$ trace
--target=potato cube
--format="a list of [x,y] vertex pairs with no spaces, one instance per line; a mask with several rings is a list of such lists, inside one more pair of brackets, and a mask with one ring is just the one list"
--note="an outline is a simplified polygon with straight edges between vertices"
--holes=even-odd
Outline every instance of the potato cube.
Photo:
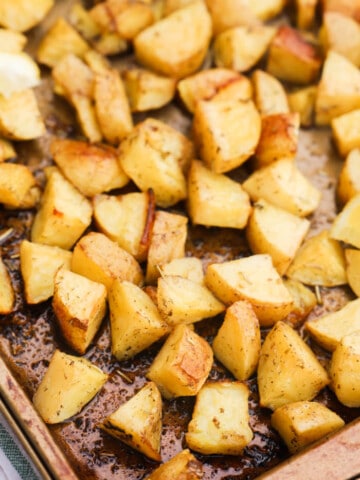
[[53,424],[62,422],[76,414],[91,400],[92,400],[108,379],[108,375],[104,373],[96,366],[86,359],[67,354],[56,349],[50,361],[49,366],[37,389],[33,398],[33,402],[36,409],[46,423]]
[[25,46],[27,40],[26,36],[19,32],[11,29],[5,28],[0,28],[0,45],[1,45],[0,49],[2,52],[17,53],[21,52]]
[[8,314],[12,312],[15,302],[15,295],[10,276],[6,266],[0,255],[0,315]]
[[74,3],[71,7],[69,11],[68,16],[69,21],[73,27],[77,30],[86,41],[90,41],[94,40],[97,36],[101,35],[101,29],[100,27],[91,15],[90,10],[85,9],[81,3]]
[[191,280],[200,284],[204,284],[204,274],[203,269],[202,262],[199,258],[195,257],[184,257],[174,259],[166,263],[159,265],[160,270],[162,276],[172,275],[176,275]]
[[179,324],[172,331],[152,363],[147,374],[148,378],[156,383],[161,393],[165,398],[169,399],[181,396],[192,396],[196,395],[206,381],[212,366],[213,356],[210,345],[187,325]]
[[211,18],[203,2],[198,1],[176,11],[142,31],[134,40],[135,55],[139,63],[161,74],[172,76],[178,78],[183,78],[199,69],[204,59],[208,49],[212,32],[212,27]]
[[230,306],[226,311],[225,318],[213,342],[212,347],[216,358],[233,374],[235,378],[241,381],[246,380],[255,372],[258,363],[261,345],[260,327],[259,322],[250,303],[243,301],[237,301]]
[[163,211],[157,211],[156,214],[150,241],[146,274],[146,279],[147,283],[154,283],[160,274],[157,266],[168,262],[176,258],[181,258],[185,256],[185,245],[187,234],[187,219],[185,216]]
[[135,68],[133,69],[125,70],[122,75],[124,82],[125,89],[127,94],[132,112],[141,112],[161,108],[170,102],[174,98],[176,87],[176,80],[172,78],[158,75],[148,70]]
[[151,459],[157,461],[161,460],[160,450],[161,446],[162,416],[162,401],[160,393],[155,383],[148,381],[137,393],[124,403],[120,405],[118,409],[104,419],[101,428],[114,437],[120,440],[131,447],[139,451]]
[[294,159],[297,153],[300,122],[300,118],[297,112],[267,115],[262,118],[261,135],[255,153],[255,168],[263,167],[277,160],[285,158]]
[[125,186],[129,181],[129,179],[120,167],[117,157],[117,151],[108,146],[94,145],[86,142],[67,139],[54,138],[51,143],[50,150],[55,162],[67,179],[84,195],[88,197],[92,197],[97,194]]
[[38,47],[37,54],[37,60],[41,63],[53,68],[63,57],[70,53],[80,57],[84,55],[86,51],[90,49],[89,45],[81,36],[73,26],[63,18],[61,16],[52,26],[43,37]]
[[356,331],[352,333],[344,336],[340,341],[332,355],[330,369],[331,385],[339,401],[343,404],[349,407],[360,407],[360,386],[357,380],[360,375],[360,332]]
[[191,166],[188,177],[188,212],[192,222],[195,224],[242,229],[246,226],[251,210],[250,200],[248,194],[244,191],[239,183],[222,174],[213,172],[204,166],[201,162],[194,160]]
[[90,202],[69,182],[66,180],[56,167],[51,172],[42,197],[40,208],[35,216],[31,231],[31,241],[37,243],[56,246],[66,249],[70,249],[91,223],[92,209]]
[[53,295],[54,289],[54,278],[55,274],[60,267],[70,270],[72,253],[68,251],[55,246],[50,246],[23,240],[20,245],[20,264],[21,272],[24,283],[25,294],[26,302],[30,304],[36,304],[45,301]]
[[246,228],[246,235],[250,248],[254,254],[262,254],[267,253],[271,256],[273,264],[280,275],[284,275],[310,228],[310,222],[306,219],[301,218],[278,207],[274,206],[263,200],[260,200],[255,203]]
[[355,65],[342,55],[330,50],[327,55],[324,63],[321,78],[318,86],[315,106],[316,122],[317,125],[329,125],[332,119],[338,116],[360,107],[360,72]]
[[359,330],[360,330],[360,299],[356,299],[348,302],[345,306],[338,310],[307,322],[305,325],[307,330],[317,343],[327,350],[334,351],[343,337]]
[[309,30],[313,27],[316,15],[316,9],[318,4],[318,0],[296,0],[296,23],[297,27],[301,30]]
[[332,119],[331,124],[332,132],[335,143],[337,148],[339,152],[342,157],[346,157],[352,150],[360,147],[360,129],[358,125],[360,120],[360,109],[357,109],[350,112],[344,114],[338,117]]
[[309,84],[317,79],[321,65],[321,60],[316,51],[315,47],[311,44],[296,30],[283,24],[278,30],[270,45],[269,50],[266,69],[268,72],[281,80],[297,84]]
[[294,328],[301,326],[306,318],[316,305],[317,301],[316,295],[308,288],[300,282],[296,280],[285,278],[284,283],[286,287],[289,291],[293,299],[294,303],[293,309],[286,318],[285,321],[289,324]]
[[7,98],[16,92],[20,92],[26,89],[39,85],[40,81],[40,71],[38,66],[28,54],[23,52],[9,52],[3,51],[0,45],[0,94]]
[[171,275],[163,275],[158,279],[157,290],[157,303],[160,313],[169,325],[174,326],[180,323],[187,324],[197,322],[206,318],[214,317],[225,310],[225,305],[218,300],[205,286],[183,277]]
[[294,454],[308,445],[326,436],[342,427],[345,423],[341,417],[321,403],[306,401],[302,401],[292,403],[282,406],[275,410],[271,417],[271,425],[278,431],[285,442],[290,452]]
[[189,4],[193,3],[198,0],[162,0],[162,16],[164,17],[169,15],[175,11],[189,5]]
[[37,102],[33,89],[27,89],[12,93],[8,98],[0,94],[0,135],[13,140],[31,140],[41,137],[45,132],[45,127]]
[[158,467],[149,476],[145,477],[145,480],[167,480],[171,478],[173,480],[201,480],[203,477],[203,470],[202,463],[196,459],[196,458],[188,449],[184,449],[169,460]]
[[35,179],[29,168],[25,165],[12,163],[0,163],[0,203],[6,204],[8,206],[14,208],[21,207],[22,204],[26,196],[30,190],[35,184]]
[[346,248],[344,251],[345,256],[346,268],[346,274],[349,286],[358,297],[360,297],[360,251],[356,249]]
[[209,382],[201,389],[197,396],[192,418],[188,426],[188,430],[185,435],[187,445],[193,450],[206,455],[213,454],[240,455],[253,438],[253,433],[249,425],[250,416],[249,413],[248,401],[249,391],[247,386],[240,382],[221,381],[219,382]]
[[264,55],[276,31],[273,27],[262,25],[255,25],[257,26],[245,27],[239,26],[234,28],[228,29],[215,37],[214,46],[214,60],[217,67],[228,68],[240,72],[246,72],[256,65]]
[[288,277],[306,284],[314,286],[318,285],[330,287],[339,285],[343,285],[347,283],[345,268],[345,260],[343,250],[339,242],[329,237],[329,232],[325,230],[307,239],[297,252],[293,260],[286,273]]
[[309,127],[313,124],[315,108],[315,103],[317,92],[317,86],[309,86],[297,90],[288,94],[288,101],[290,108],[291,112],[298,112],[300,116],[300,125],[305,127]]
[[338,179],[338,183],[336,192],[338,200],[342,206],[346,204],[350,199],[358,193],[360,193],[360,149],[355,149],[349,153],[344,162],[341,169]]
[[309,180],[305,177],[299,169],[294,161],[290,159],[282,159],[268,165],[254,172],[242,185],[245,191],[249,194],[252,201],[257,201],[262,198],[270,203],[298,216],[304,217],[315,211],[320,202],[321,192],[311,184]]
[[0,162],[13,158],[17,156],[16,152],[11,142],[7,140],[0,138]]
[[151,188],[154,192],[157,205],[164,207],[171,206],[186,198],[186,182],[180,161],[188,162],[192,155],[192,144],[184,135],[162,122],[154,119],[150,118],[136,125],[132,132],[122,141],[119,150],[119,158],[120,164],[125,172],[143,192]]
[[18,31],[23,32],[28,30],[40,23],[54,5],[54,0],[37,0],[30,2],[27,0],[14,0],[8,1],[6,0],[1,2],[0,7],[0,25]]
[[75,246],[73,252],[71,268],[73,272],[77,273],[97,282],[104,284],[109,292],[113,283],[116,279],[125,280],[140,285],[143,280],[143,274],[140,266],[133,256],[120,247],[117,243],[113,242],[104,235],[96,232],[90,232],[79,240]]
[[258,18],[264,21],[270,20],[281,13],[286,4],[286,0],[252,0],[249,4],[251,9]]
[[98,229],[134,257],[137,261],[143,261],[146,259],[150,241],[150,237],[155,217],[155,204],[153,196],[150,192],[134,192],[118,196],[108,195],[98,195],[93,198],[94,212],[94,216]]
[[112,354],[120,361],[128,359],[134,356],[148,347],[169,332],[169,325],[164,321],[155,305],[151,299],[141,288],[134,284],[126,281],[122,281],[118,279],[114,281],[109,293],[109,303],[111,327],[111,332]]
[[258,384],[261,406],[275,410],[283,405],[298,401],[311,400],[329,383],[328,375],[311,349],[294,329],[281,321],[276,323],[266,337],[261,349],[258,370]]
[[251,7],[250,3],[246,0],[206,0],[206,4],[211,16],[213,28],[213,35],[215,36],[229,29],[239,26],[248,26],[257,25],[259,22]]
[[240,77],[230,82],[225,85],[220,86],[218,90],[209,100],[216,101],[226,101],[230,100],[237,101],[247,101],[252,99],[253,89],[251,83],[249,79],[243,75],[239,74]]
[[279,320],[283,319],[292,309],[293,301],[289,292],[284,285],[281,278],[273,266],[270,255],[266,254],[259,254],[243,258],[222,263],[214,263],[209,265],[205,274],[205,282],[209,289],[222,301],[228,305],[239,300],[246,300],[250,302],[259,320],[261,326],[270,326]]
[[240,99],[232,100],[214,101],[201,101],[197,102],[194,114],[193,127],[194,138],[201,158],[214,172],[221,173],[229,171],[240,166],[254,153],[260,137],[261,129],[261,121],[260,116],[252,100],[245,101]]
[[359,226],[360,218],[360,192],[351,198],[340,212],[335,218],[330,229],[330,238],[347,243],[360,249],[360,230]]
[[278,79],[263,70],[257,69],[252,76],[252,80],[254,87],[254,96],[256,107],[263,116],[286,113],[289,113],[289,106],[285,90],[283,86]]

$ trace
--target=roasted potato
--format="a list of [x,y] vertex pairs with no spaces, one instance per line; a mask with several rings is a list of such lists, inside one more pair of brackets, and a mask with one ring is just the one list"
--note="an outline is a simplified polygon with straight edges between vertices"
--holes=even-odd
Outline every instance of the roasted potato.
[[307,287],[302,283],[296,280],[285,278],[284,283],[286,287],[289,291],[293,299],[294,303],[292,310],[289,314],[284,321],[289,324],[294,328],[296,328],[302,325],[309,314],[317,304],[317,299],[315,293],[311,289]]
[[204,275],[202,262],[199,258],[195,257],[185,257],[181,258],[176,258],[166,263],[158,265],[162,276],[173,275],[179,276],[191,280],[200,284],[203,284],[204,280]]
[[249,26],[256,25],[260,23],[252,9],[250,4],[245,0],[206,0],[206,4],[211,16],[214,36],[218,35],[227,30],[239,26]]
[[339,201],[342,206],[346,204],[350,199],[358,193],[360,193],[360,149],[353,149],[347,156],[343,164],[339,175],[336,193]]
[[2,0],[0,7],[0,25],[18,31],[23,32],[28,30],[40,23],[54,5],[54,0]]
[[22,206],[25,199],[31,188],[35,186],[36,182],[35,178],[31,171],[27,166],[20,164],[3,162],[5,163],[0,163],[0,202],[12,208],[18,208]]
[[315,103],[317,92],[317,86],[313,85],[312,86],[301,88],[289,93],[287,97],[289,106],[291,111],[299,113],[300,119],[300,125],[304,127],[308,127],[312,125],[314,121]]
[[318,5],[318,0],[296,0],[295,5],[296,3],[296,23],[297,27],[301,30],[310,30],[313,26],[315,21],[317,5]]
[[360,248],[360,230],[358,226],[360,218],[360,193],[356,193],[346,204],[334,220],[331,226],[329,234],[331,238],[351,245],[357,248]]
[[15,302],[15,293],[12,284],[11,278],[9,274],[8,270],[0,255],[0,315],[8,314],[12,312]]
[[357,126],[360,120],[360,108],[349,112],[332,119],[331,123],[332,133],[338,151],[342,157],[346,157],[351,151],[360,147],[360,130]]
[[173,480],[201,480],[203,477],[203,470],[202,465],[188,449],[184,449],[169,460],[161,465],[152,472],[145,480],[167,480],[171,478]]
[[256,69],[252,76],[252,80],[254,87],[254,100],[257,108],[263,116],[279,114],[285,114],[289,113],[289,105],[285,90],[283,86],[278,79],[266,72],[260,69]]
[[360,298],[360,250],[355,249],[351,248],[346,248],[344,251],[345,256],[346,270],[346,274],[348,283],[351,288],[356,295]]

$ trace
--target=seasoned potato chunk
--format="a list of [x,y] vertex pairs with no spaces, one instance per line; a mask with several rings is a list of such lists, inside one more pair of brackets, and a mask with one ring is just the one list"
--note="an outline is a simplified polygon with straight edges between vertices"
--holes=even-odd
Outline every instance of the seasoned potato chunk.
[[191,165],[188,177],[188,212],[192,222],[196,224],[211,226],[225,227],[242,229],[246,226],[251,210],[250,200],[248,195],[243,189],[239,183],[234,181],[225,175],[213,172],[204,166],[201,162],[194,160]]
[[210,382],[204,385],[197,396],[192,418],[188,426],[188,430],[185,436],[187,445],[192,449],[206,455],[213,454],[239,455],[253,438],[253,433],[249,425],[249,412],[248,401],[249,391],[246,385],[239,382],[221,381],[219,382]]
[[211,369],[213,358],[212,350],[209,344],[189,327],[181,323],[175,327],[165,342],[151,365],[147,374],[148,378],[156,383],[161,393],[165,398],[169,399],[181,396],[193,396],[197,394],[205,382]]
[[46,423],[53,424],[62,422],[79,412],[99,391],[108,379],[108,375],[104,373],[96,366],[86,359],[73,356],[56,350],[52,357],[48,368],[33,398],[33,402],[36,409]]
[[[40,71],[38,66],[29,55],[23,52],[12,52],[2,51],[2,44],[0,43],[0,94],[7,97],[16,92],[20,92],[26,89],[39,85],[40,81]],[[2,41],[1,36],[0,34],[0,42]]]
[[331,11],[338,12],[353,18],[358,21],[360,21],[360,4],[359,0],[322,0],[323,8],[325,12]]
[[198,1],[178,10],[142,31],[134,40],[135,55],[138,61],[142,64],[162,74],[179,78],[183,78],[199,69],[205,57],[209,44],[212,32],[211,18],[203,2]]
[[12,143],[10,141],[0,138],[0,162],[3,162],[9,159],[16,157],[17,155]]
[[360,129],[358,125],[360,121],[360,108],[352,111],[335,118],[331,120],[331,125],[333,137],[337,148],[341,156],[346,157],[352,150],[360,147]]
[[259,22],[256,16],[252,10],[251,5],[247,0],[206,0],[206,3],[211,16],[214,36],[215,36],[227,30],[237,26],[249,26],[258,24]]
[[310,30],[314,23],[316,14],[316,9],[318,4],[318,0],[296,0],[296,23],[297,27],[301,30]]
[[252,10],[259,19],[266,21],[271,19],[281,13],[286,4],[286,0],[252,0],[249,4]]
[[170,261],[159,266],[162,276],[172,275],[176,275],[191,280],[200,284],[204,284],[204,274],[203,269],[202,262],[200,258],[194,257],[184,257],[182,258],[177,258]]
[[148,295],[138,286],[127,281],[115,280],[109,292],[109,301],[111,328],[112,353],[119,361],[127,359],[132,357],[152,344],[164,336],[169,330],[168,324],[164,321],[155,305]]
[[346,274],[349,285],[355,294],[360,298],[360,250],[350,248],[346,248],[344,251],[345,256],[346,268]]
[[4,28],[0,28],[0,39],[1,51],[3,52],[18,53],[22,51],[26,44],[27,40],[26,36],[19,32],[12,29]]
[[341,417],[321,403],[306,401],[292,403],[282,406],[275,410],[271,417],[271,425],[278,431],[285,442],[290,452],[295,453],[310,444],[341,428],[345,423]]
[[360,193],[360,149],[355,149],[349,153],[344,162],[341,169],[338,180],[337,191],[337,196],[339,201],[341,205],[345,205],[350,199],[358,193]]
[[109,291],[115,279],[126,280],[138,284],[142,284],[143,276],[142,271],[140,266],[133,256],[120,247],[117,243],[113,242],[104,235],[96,232],[90,232],[79,240],[75,246],[72,258],[71,269],[75,272],[97,282],[103,283]]
[[21,207],[26,197],[30,190],[35,184],[35,179],[29,168],[25,165],[12,163],[0,163],[0,202],[10,207],[15,208]]
[[288,325],[281,321],[276,323],[265,339],[261,349],[258,370],[258,384],[261,406],[274,410],[288,403],[305,400],[311,400],[330,382],[326,371],[322,366],[313,352],[296,331]]
[[15,301],[15,295],[9,273],[0,255],[0,315],[11,313],[13,309]]
[[149,382],[127,401],[119,406],[117,410],[104,419],[101,428],[114,437],[120,440],[155,461],[161,461],[161,456],[160,452],[161,442],[162,420],[162,402],[160,393],[155,383]]
[[3,0],[0,5],[0,25],[2,25],[13,30],[23,32],[28,30],[37,25],[47,14],[54,4],[54,0],[37,0],[29,2],[29,0]]
[[252,80],[254,87],[254,98],[256,106],[260,113],[265,116],[268,115],[280,114],[289,112],[289,107],[285,89],[278,79],[263,70],[257,69],[252,76]]
[[233,374],[235,378],[241,381],[248,379],[255,371],[258,363],[261,345],[260,329],[259,322],[250,303],[243,301],[237,301],[230,306],[226,311],[225,318],[213,342],[212,347],[216,358]]
[[341,211],[335,218],[330,229],[330,237],[333,239],[344,242],[360,249],[360,230],[359,226],[360,218],[360,193],[356,193],[347,203]]
[[288,101],[290,108],[291,112],[298,112],[300,116],[300,125],[306,127],[312,126],[314,120],[315,104],[316,97],[317,93],[317,86],[310,86],[299,89],[288,94]]
[[292,310],[286,318],[285,321],[295,328],[299,327],[304,321],[309,314],[316,305],[317,304],[317,300],[316,296],[311,289],[306,287],[300,282],[296,280],[285,278],[284,283],[286,287],[289,291],[294,301],[294,305]]
[[273,266],[270,255],[266,254],[259,254],[227,262],[210,264],[207,269],[205,275],[205,282],[209,289],[222,301],[226,304],[230,304],[238,300],[246,300],[250,302],[262,326],[269,326],[282,319],[291,311],[293,303],[292,297],[284,285],[281,278]]
[[145,480],[167,480],[171,478],[173,480],[201,480],[203,477],[203,470],[202,463],[196,459],[196,458],[188,449],[184,449],[169,460],[154,470],[150,475],[145,478]]

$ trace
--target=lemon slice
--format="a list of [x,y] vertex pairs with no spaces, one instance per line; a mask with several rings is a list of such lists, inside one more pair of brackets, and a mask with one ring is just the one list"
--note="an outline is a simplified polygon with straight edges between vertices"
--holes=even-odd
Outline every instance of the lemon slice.
[[36,63],[27,54],[22,52],[16,53],[0,52],[0,94],[8,98],[12,93],[36,86],[40,81],[40,71]]

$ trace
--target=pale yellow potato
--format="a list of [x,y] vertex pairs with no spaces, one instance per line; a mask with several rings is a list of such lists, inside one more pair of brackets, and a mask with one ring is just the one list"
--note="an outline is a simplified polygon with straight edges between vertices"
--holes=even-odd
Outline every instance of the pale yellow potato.
[[56,273],[54,279],[54,293],[52,302],[52,306],[62,335],[68,345],[76,352],[81,355],[85,353],[99,329],[106,312],[106,300],[107,292],[105,287],[102,283],[95,282],[83,276],[61,267]]
[[266,253],[270,255],[274,266],[280,275],[284,275],[308,232],[310,227],[310,222],[306,219],[297,216],[281,208],[272,205],[264,200],[259,200],[253,205],[253,209],[246,227],[246,238],[251,249],[254,254],[262,254]]
[[229,29],[239,26],[247,26],[258,25],[260,22],[252,10],[251,3],[246,0],[206,0],[206,4],[211,16],[213,28],[213,35],[215,36]]
[[286,322],[290,324],[294,328],[301,326],[309,314],[317,304],[317,300],[316,296],[311,289],[306,287],[305,285],[298,281],[293,279],[285,278],[284,283],[286,287],[289,291],[293,299],[294,303],[292,310],[286,318]]
[[194,140],[198,148],[201,159],[206,163],[211,170],[217,173],[223,173],[231,170],[243,164],[254,153],[260,137],[261,127],[261,118],[252,100],[245,101],[239,99],[236,101],[230,99],[221,101],[201,101],[197,102],[194,114],[193,126]]
[[281,159],[266,166],[256,171],[248,177],[246,181],[242,183],[242,186],[249,195],[252,201],[257,201],[262,198],[272,204],[299,216],[304,217],[315,211],[319,204],[321,196],[321,191],[314,187],[311,183],[302,173],[292,159]]
[[328,230],[324,230],[307,239],[297,252],[291,264],[287,270],[286,275],[291,279],[297,280],[305,284],[315,286],[317,285],[329,287],[346,284],[347,280],[346,276],[344,252],[339,242],[331,238]]
[[243,229],[246,225],[251,211],[251,207],[249,197],[239,183],[222,174],[211,171],[200,161],[194,160],[191,165],[188,176],[188,189],[187,208],[189,216],[193,224]]
[[36,409],[45,422],[51,424],[59,423],[64,421],[76,414],[98,393],[108,379],[108,375],[103,372],[96,366],[86,359],[67,354],[56,349],[50,361],[49,366],[38,387],[33,398],[33,402]]
[[323,8],[325,12],[332,11],[339,12],[343,14],[353,18],[357,21],[360,21],[360,0],[322,0]]
[[25,52],[12,52],[2,51],[0,46],[0,94],[6,98],[10,97],[13,93],[22,91],[26,89],[40,85],[40,71],[38,66],[34,60]]
[[207,287],[191,280],[186,278],[174,275],[163,275],[158,278],[157,289],[157,305],[161,315],[169,325],[174,326],[181,323],[188,324],[197,322],[207,318],[213,317],[221,313],[225,310],[225,305],[216,298]]
[[168,461],[162,464],[152,472],[149,476],[145,477],[145,480],[166,480],[170,479],[175,480],[201,480],[203,477],[203,467],[201,462],[191,453],[189,449],[184,449],[178,453]]
[[176,80],[173,78],[159,75],[145,69],[134,68],[134,69],[125,70],[122,75],[126,92],[132,112],[140,112],[157,109],[162,107],[169,103],[174,97],[176,89]]
[[253,432],[249,425],[250,416],[248,403],[249,391],[248,387],[241,382],[224,380],[217,382],[209,382],[205,384],[197,395],[194,410],[187,431],[185,435],[186,443],[191,449],[205,455],[213,454],[240,455],[253,438]]
[[309,86],[297,90],[288,94],[288,101],[291,112],[298,112],[300,116],[300,125],[306,127],[312,126],[314,119],[315,103],[317,92],[317,86]]
[[358,380],[360,373],[360,330],[359,330],[344,336],[340,341],[333,353],[330,366],[331,386],[340,402],[349,407],[360,407],[360,386]]
[[345,256],[347,280],[350,287],[357,296],[360,297],[360,250],[350,248],[346,248],[344,251]]
[[28,30],[40,23],[48,13],[55,3],[54,0],[2,0],[0,3],[0,25],[18,31],[23,32]]
[[15,92],[8,97],[6,97],[0,94],[0,134],[6,138],[14,140],[30,140],[38,138],[45,134],[45,125],[40,111],[38,105],[34,91],[27,88],[27,89]]
[[190,113],[194,113],[195,106],[198,101],[211,99],[221,88],[236,80],[240,80],[243,83],[244,95],[248,95],[249,99],[252,95],[252,89],[250,81],[244,76],[230,69],[220,68],[209,68],[201,71],[180,80],[177,84],[177,90],[182,101]]
[[243,75],[239,74],[239,78],[233,80],[225,85],[220,86],[218,90],[209,100],[214,101],[222,101],[233,100],[233,102],[242,101],[247,101],[252,99],[253,93],[253,89],[251,83],[249,79]]
[[162,6],[162,16],[167,16],[177,10],[183,8],[194,2],[198,0],[161,0]]
[[191,280],[200,284],[204,284],[204,273],[203,269],[202,262],[199,258],[195,257],[185,257],[181,258],[176,258],[166,263],[159,265],[159,267],[162,276],[172,275],[176,275]]
[[341,428],[345,423],[341,417],[321,403],[313,401],[302,401],[292,403],[282,406],[275,410],[271,417],[271,425],[278,431],[292,454],[296,453],[303,448]]
[[254,100],[257,108],[261,115],[271,115],[283,113],[289,113],[289,106],[287,96],[283,86],[277,78],[262,70],[256,69],[252,76],[252,81],[254,88]]
[[342,157],[346,157],[351,151],[360,147],[360,130],[359,126],[360,118],[360,109],[356,109],[332,119],[331,124],[333,138],[338,151]]
[[147,28],[134,38],[134,43],[135,55],[139,63],[162,74],[178,78],[182,78],[198,70],[203,62],[208,49],[209,44],[212,33],[212,27],[211,18],[203,2],[198,1],[176,11]]
[[72,103],[76,111],[78,120],[82,130],[86,138],[92,143],[101,142],[103,137],[98,120],[96,115],[96,111],[94,107],[92,99],[78,94],[72,95]]
[[310,348],[295,330],[284,322],[280,321],[276,323],[266,337],[261,349],[259,361],[257,379],[261,406],[275,410],[284,405],[294,402],[313,399],[329,382],[328,374]]
[[13,158],[17,156],[17,154],[12,143],[8,140],[1,138],[0,139],[0,162],[3,162],[9,159]]
[[252,0],[248,3],[252,11],[253,11],[257,18],[261,19],[262,21],[266,21],[271,19],[281,13],[286,4],[286,0]]
[[120,167],[116,150],[108,146],[102,145],[95,145],[82,141],[58,138],[54,138],[51,143],[50,148],[51,153],[55,162],[66,178],[84,195],[88,197],[92,197],[100,193],[125,186],[129,181],[129,179]]
[[349,200],[341,211],[335,218],[330,228],[329,234],[331,238],[351,245],[359,249],[360,247],[360,193],[358,193]]
[[281,80],[297,84],[308,84],[316,80],[320,71],[321,65],[321,60],[316,51],[315,47],[304,38],[299,31],[288,26],[284,25],[279,28],[269,47],[266,70],[273,75]]
[[23,240],[20,245],[20,268],[24,284],[25,298],[27,303],[32,304],[36,304],[45,301],[53,295],[54,289],[54,278],[55,274],[60,267],[70,270],[72,253],[59,247],[30,242],[27,240]]
[[118,409],[105,418],[100,425],[101,429],[138,451],[142,453],[152,460],[161,461],[161,455],[160,451],[161,445],[162,421],[162,400],[159,390],[154,382],[148,382],[136,393],[128,400],[120,405]]
[[212,349],[205,339],[200,336],[188,326],[184,324],[179,324],[173,329],[153,361],[146,375],[148,378],[156,383],[163,397],[169,399],[181,396],[192,396],[196,395],[206,381],[212,366],[213,360]]
[[297,27],[301,30],[309,30],[313,27],[316,15],[316,9],[318,4],[318,0],[296,0],[296,23]]
[[305,325],[307,330],[317,343],[327,350],[334,351],[337,347],[343,337],[359,330],[360,330],[360,299],[356,299],[348,302],[346,305],[337,311],[325,315],[307,322]]
[[223,302],[228,305],[239,300],[246,300],[250,302],[259,320],[261,326],[270,326],[282,319],[292,310],[293,302],[291,295],[285,286],[280,276],[272,264],[271,256],[268,254],[258,254],[247,257],[222,263],[214,263],[209,265],[205,274],[205,283],[212,292]]
[[327,54],[324,63],[321,78],[318,86],[315,107],[316,125],[329,125],[332,119],[338,116],[360,107],[360,71],[352,62],[342,55],[331,50]]
[[35,178],[28,167],[25,165],[13,163],[5,163],[0,163],[0,202],[12,208],[16,208],[21,207],[26,196],[32,187],[34,187],[36,182]]
[[91,15],[89,10],[85,9],[81,3],[74,3],[71,7],[68,14],[68,19],[72,26],[88,41],[92,41],[96,37],[101,34],[101,29],[95,20]]
[[268,115],[262,117],[261,135],[255,153],[255,168],[261,168],[275,161],[286,158],[289,159],[294,159],[297,153],[298,145],[300,122],[300,115],[296,112],[283,113]]
[[226,311],[224,320],[213,341],[212,347],[216,358],[233,374],[235,378],[241,381],[247,380],[255,371],[258,363],[261,345],[261,339],[259,322],[250,303],[243,301],[237,301],[230,306]]
[[[90,46],[71,24],[66,20],[60,16],[43,37],[38,47],[36,57],[39,62],[53,68],[64,56],[70,53],[80,57],[84,55],[86,51],[90,49]],[[74,77],[69,74],[70,79]]]
[[148,250],[150,241],[150,234],[155,214],[155,206],[153,196],[148,192],[134,192],[116,196],[112,195],[97,195],[93,198],[94,216],[98,229],[134,257],[137,261],[142,261],[146,260]]
[[131,358],[148,347],[168,333],[170,329],[167,323],[160,314],[157,308],[149,296],[138,286],[130,282],[117,279],[114,281],[109,293],[109,301],[111,332],[111,344],[112,354],[120,361]]
[[19,32],[12,29],[6,28],[0,28],[0,51],[3,52],[18,53],[22,51],[26,44],[27,40],[26,36]]
[[342,166],[341,170],[339,174],[337,187],[336,191],[337,195],[337,198],[342,206],[346,204],[350,199],[358,193],[360,193],[360,149],[353,149],[347,156]]
[[277,30],[273,27],[261,24],[253,26],[239,26],[226,30],[215,37],[214,44],[214,59],[216,67],[228,68],[240,72],[245,72],[249,70],[257,64],[265,54]]
[[119,150],[119,163],[127,175],[131,178],[141,191],[146,191],[151,188],[154,192],[156,204],[162,207],[169,207],[186,198],[187,193],[186,186],[186,180],[181,166],[189,162],[193,154],[192,143],[182,134],[167,124],[149,117],[145,121],[138,123],[132,131],[121,143]]
[[187,234],[187,226],[188,220],[185,216],[160,210],[156,212],[155,219],[150,239],[146,271],[146,283],[154,283],[160,275],[159,266],[172,260],[178,258],[183,258],[185,255],[185,245]]
[[117,279],[134,283],[138,285],[142,283],[143,279],[143,274],[140,266],[133,256],[120,247],[117,243],[112,241],[102,233],[90,232],[79,240],[74,247],[71,265],[71,270],[92,280],[104,284],[109,292],[113,282]]
[[50,172],[41,201],[40,207],[37,212],[34,219],[31,230],[31,241],[37,243],[56,246],[65,249],[70,249],[80,237],[86,229],[91,224],[92,208],[90,202],[69,182],[65,178],[55,166]]
[[10,276],[6,266],[0,255],[0,315],[12,313],[15,302],[15,294]]

